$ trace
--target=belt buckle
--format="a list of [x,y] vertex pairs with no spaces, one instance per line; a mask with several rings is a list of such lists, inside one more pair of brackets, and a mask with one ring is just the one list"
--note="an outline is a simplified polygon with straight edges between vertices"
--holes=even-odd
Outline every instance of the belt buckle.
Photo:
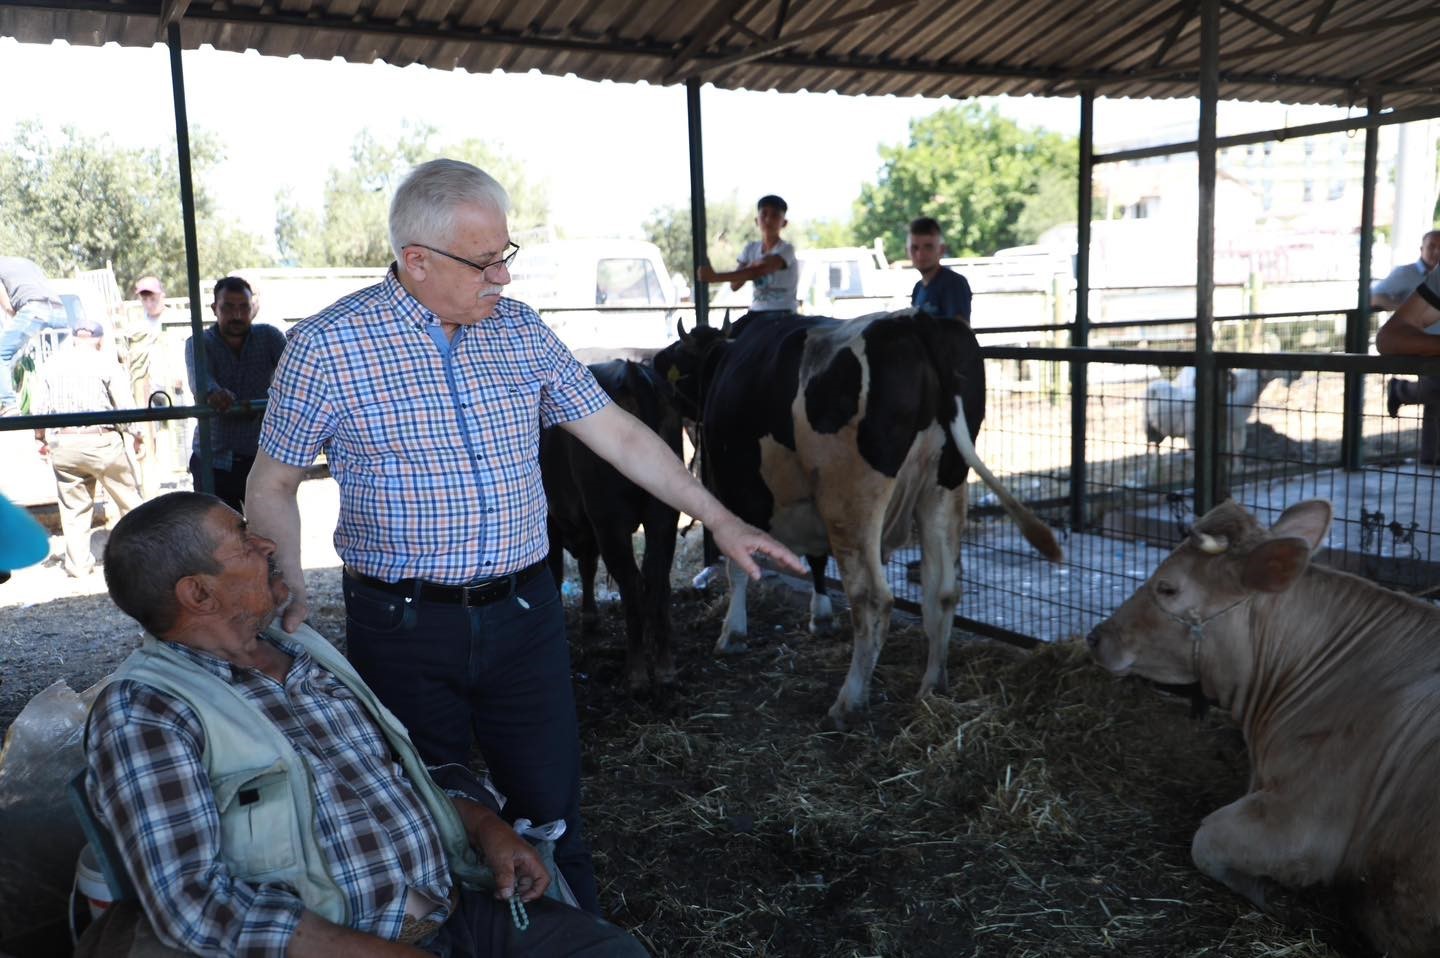
[[[462,587],[461,598],[462,607],[467,608],[487,604],[507,598],[513,595],[515,590],[515,574],[499,577],[471,586]],[[490,594],[490,589],[504,589]]]

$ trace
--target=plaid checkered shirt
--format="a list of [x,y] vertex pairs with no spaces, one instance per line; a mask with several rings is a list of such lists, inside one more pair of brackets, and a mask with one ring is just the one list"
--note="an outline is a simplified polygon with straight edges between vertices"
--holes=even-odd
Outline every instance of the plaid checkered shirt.
[[[210,391],[222,386],[232,392],[237,400],[266,399],[272,377],[285,345],[285,336],[277,327],[262,324],[253,324],[238,355],[230,349],[215,324],[203,331],[204,351]],[[230,469],[235,456],[253,458],[257,451],[261,420],[259,414],[248,416],[220,416],[211,420],[211,446],[215,468]],[[188,381],[193,395],[201,402],[207,401],[197,391],[192,337],[185,342],[185,358]],[[197,428],[192,445],[199,451],[199,432]]]
[[[198,955],[283,956],[304,908],[294,890],[282,884],[253,885],[231,878],[220,856],[220,823],[203,760],[204,734],[199,718],[185,702],[134,681],[120,680],[102,690],[93,708],[87,745],[89,798],[114,836],[145,909],[162,940]],[[400,934],[407,888],[437,903],[441,920],[446,916],[451,874],[438,832],[424,804],[395,760],[383,735],[343,683],[313,661],[305,650],[279,639],[275,644],[294,658],[283,686],[256,670],[235,667],[216,657],[181,645],[172,646],[205,669],[234,684],[305,758],[314,779],[317,839],[348,904],[354,928],[392,941]]]
[[538,461],[539,429],[589,416],[609,403],[606,394],[530,307],[502,297],[492,315],[475,326],[459,328],[444,354],[427,331],[437,318],[400,285],[393,268],[381,284],[356,292],[293,328],[273,382],[259,447],[280,462],[304,468],[323,450],[342,494],[334,545],[347,566],[386,582],[412,577],[445,584],[460,584],[515,571],[546,557],[546,506]]

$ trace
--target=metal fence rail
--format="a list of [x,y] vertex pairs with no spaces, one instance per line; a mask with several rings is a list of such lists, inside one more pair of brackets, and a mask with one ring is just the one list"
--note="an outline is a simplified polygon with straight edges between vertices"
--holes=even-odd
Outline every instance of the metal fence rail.
[[[1017,494],[1057,527],[1067,556],[1061,565],[1048,565],[1025,544],[982,483],[971,482],[971,520],[962,549],[962,599],[957,622],[986,634],[1051,641],[1083,634],[1126,598],[1181,539],[1195,518],[1195,477],[1209,468],[1219,497],[1229,496],[1268,524],[1292,504],[1310,498],[1328,498],[1335,507],[1335,524],[1318,560],[1412,593],[1423,594],[1440,584],[1440,468],[1416,461],[1422,425],[1421,406],[1407,406],[1395,420],[1385,412],[1385,381],[1394,374],[1440,374],[1440,360],[1333,353],[1216,352],[1219,433],[1211,463],[1183,435],[1150,443],[1145,426],[1149,385],[1194,364],[1194,352],[1181,350],[1003,347],[986,347],[989,386],[986,423],[977,446],[981,455]],[[904,580],[903,565],[914,553],[896,555],[892,580],[901,606],[919,602],[919,587]],[[1083,470],[1076,470],[1071,443],[1073,413],[1083,408],[1085,434]],[[1083,396],[1068,389],[1070,364],[1085,366]],[[1362,466],[1346,469],[1346,443],[1358,440]],[[1193,413],[1193,398],[1170,400],[1181,411]],[[1352,417],[1349,388],[1362,391]]]

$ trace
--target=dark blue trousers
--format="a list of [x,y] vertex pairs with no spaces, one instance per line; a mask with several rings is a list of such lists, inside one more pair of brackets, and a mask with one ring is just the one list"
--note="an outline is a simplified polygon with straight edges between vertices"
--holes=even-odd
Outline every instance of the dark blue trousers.
[[507,797],[506,819],[528,818],[537,825],[564,818],[567,833],[556,843],[555,860],[583,909],[599,915],[598,893],[579,809],[580,746],[563,609],[552,576],[541,574],[520,586],[514,595],[475,608],[449,603],[404,600],[397,595],[365,585],[347,574],[343,580],[347,619],[348,658],[384,704],[401,720],[427,764],[469,763],[473,743],[477,744],[496,786]]

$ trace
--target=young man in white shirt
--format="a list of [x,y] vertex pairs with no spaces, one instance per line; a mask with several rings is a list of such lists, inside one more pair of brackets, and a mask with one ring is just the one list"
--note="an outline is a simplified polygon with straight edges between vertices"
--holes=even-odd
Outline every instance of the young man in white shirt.
[[729,272],[716,272],[708,263],[697,270],[698,281],[709,283],[729,282],[733,291],[750,281],[754,289],[750,312],[794,313],[798,307],[799,270],[793,245],[781,238],[781,232],[786,225],[788,206],[782,198],[773,194],[762,197],[757,204],[756,224],[763,239],[748,243],[740,255],[737,268]]

